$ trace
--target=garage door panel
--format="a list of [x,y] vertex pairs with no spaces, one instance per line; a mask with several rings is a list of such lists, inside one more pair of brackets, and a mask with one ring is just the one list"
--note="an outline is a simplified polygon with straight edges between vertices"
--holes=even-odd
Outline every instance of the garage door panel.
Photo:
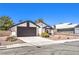
[[17,36],[20,37],[32,36],[36,36],[36,28],[34,27],[17,27]]

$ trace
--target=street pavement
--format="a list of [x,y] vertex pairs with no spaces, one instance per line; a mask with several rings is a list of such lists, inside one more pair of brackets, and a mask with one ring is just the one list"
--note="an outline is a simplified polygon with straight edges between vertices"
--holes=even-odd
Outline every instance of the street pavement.
[[74,41],[76,42],[69,42],[58,44],[52,44],[38,47],[36,46],[28,46],[15,48],[5,49],[0,49],[0,55],[79,55],[79,41]]

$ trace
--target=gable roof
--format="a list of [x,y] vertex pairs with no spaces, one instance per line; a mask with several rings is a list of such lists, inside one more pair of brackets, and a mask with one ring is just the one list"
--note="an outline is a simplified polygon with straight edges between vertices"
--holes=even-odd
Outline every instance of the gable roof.
[[49,27],[51,28],[53,27],[49,25],[44,22],[42,23],[46,25],[45,27]]
[[79,28],[79,25],[77,25],[76,28]]
[[26,20],[28,21],[24,21],[14,25],[9,28],[11,28],[18,25],[28,22],[32,23],[37,26],[39,27],[41,27],[33,22],[34,21]]
[[[53,29],[52,26],[49,25],[44,22],[42,22],[39,24],[40,23],[36,24],[39,25],[41,27],[45,28],[49,28]],[[43,25],[40,25],[41,23]]]
[[66,23],[62,23],[64,24],[59,24],[55,25],[56,29],[60,29],[71,28],[76,28],[74,27],[78,26],[78,24]]

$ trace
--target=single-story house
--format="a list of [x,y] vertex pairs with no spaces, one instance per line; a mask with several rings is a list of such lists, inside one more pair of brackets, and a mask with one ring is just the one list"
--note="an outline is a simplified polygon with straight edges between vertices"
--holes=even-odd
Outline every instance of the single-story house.
[[37,25],[33,22],[31,21],[26,21],[13,25],[10,29],[11,33],[12,31],[12,36],[22,37],[29,36],[34,36],[38,35],[38,28],[39,28],[41,27]]
[[[13,33],[12,34],[11,36],[23,37],[30,36],[37,36],[42,34],[40,33],[47,31],[47,29],[49,34],[49,28],[50,30],[51,31],[52,27],[48,26],[48,25],[43,23],[43,24],[39,26],[39,25],[32,21],[28,21],[30,20],[26,21],[13,25],[9,30]],[[42,28],[42,25],[46,25],[44,26]],[[50,32],[50,33],[51,33],[52,32]]]
[[40,31],[39,35],[41,35],[41,33],[46,32],[48,32],[51,36],[53,33],[53,27],[47,24],[43,21],[44,22],[36,22],[37,25],[40,26],[39,32]]
[[60,33],[67,34],[79,34],[79,24],[66,23],[61,23],[63,24],[58,24],[52,27],[55,27],[56,33]]

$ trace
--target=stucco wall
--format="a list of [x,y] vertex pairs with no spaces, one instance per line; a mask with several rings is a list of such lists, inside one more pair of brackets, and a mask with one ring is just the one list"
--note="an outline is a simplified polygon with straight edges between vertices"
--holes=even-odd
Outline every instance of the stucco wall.
[[29,26],[32,27],[38,27],[32,23],[29,23]]
[[51,35],[54,35],[54,31],[55,30],[51,29]]
[[15,26],[11,28],[11,33],[12,31],[11,36],[17,36],[17,26]]
[[38,33],[40,36],[43,31],[43,29],[41,28],[38,29]]
[[79,34],[79,28],[75,28],[75,34]]
[[[11,36],[17,36],[17,27],[20,27],[18,26],[23,27],[27,27],[27,23],[23,23],[23,24],[18,25],[11,28],[11,32],[12,32]],[[40,34],[39,33],[39,27],[31,23],[29,23],[29,27],[36,27],[36,35]]]

